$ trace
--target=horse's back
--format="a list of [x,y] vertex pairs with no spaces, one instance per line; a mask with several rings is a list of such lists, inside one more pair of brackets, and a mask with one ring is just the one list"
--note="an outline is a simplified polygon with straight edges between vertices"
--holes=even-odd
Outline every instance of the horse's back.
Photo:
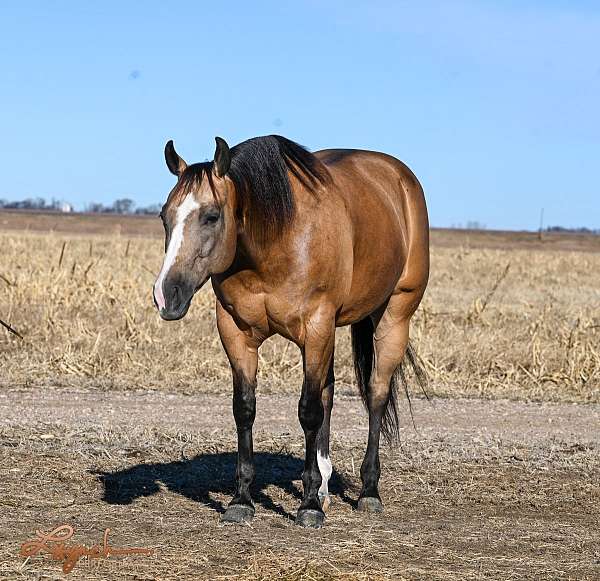
[[341,313],[340,324],[347,324],[367,314],[380,305],[392,294],[400,292],[413,294],[417,305],[427,285],[429,269],[429,235],[427,211],[422,188],[412,171],[401,161],[389,155],[372,151],[331,149],[319,151],[315,154],[327,167],[332,178],[332,188],[343,201],[349,222],[346,226],[352,230],[353,247],[351,251],[353,266],[353,278],[350,291]]

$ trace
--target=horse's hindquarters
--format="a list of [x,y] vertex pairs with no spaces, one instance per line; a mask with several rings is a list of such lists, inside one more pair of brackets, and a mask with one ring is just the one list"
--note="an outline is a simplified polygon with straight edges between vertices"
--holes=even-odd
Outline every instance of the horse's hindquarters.
[[[418,306],[427,282],[429,266],[428,231],[427,211],[421,186],[410,170],[395,158],[379,153],[362,151],[334,152],[330,151],[317,153],[327,165],[332,176],[336,193],[343,199],[349,222],[348,227],[352,233],[351,271],[352,277],[336,320],[338,326],[348,325],[360,320],[380,308],[393,293],[406,293],[411,308]],[[344,248],[339,247],[339,252],[344,253]],[[340,260],[347,260],[343,255]]]

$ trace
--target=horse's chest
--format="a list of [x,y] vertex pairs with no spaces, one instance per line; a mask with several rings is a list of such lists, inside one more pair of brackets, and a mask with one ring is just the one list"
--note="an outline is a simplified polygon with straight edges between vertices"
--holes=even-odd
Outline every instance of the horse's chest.
[[222,281],[213,281],[213,287],[218,299],[223,307],[234,319],[240,328],[253,328],[264,330],[266,319],[263,290],[253,281],[249,281],[238,276],[234,279],[232,278]]
[[298,309],[289,296],[279,296],[278,293],[248,292],[243,289],[234,289],[226,288],[215,289],[218,297],[225,310],[230,313],[238,325],[242,328],[252,328],[266,336],[276,333],[294,337],[298,332],[300,327],[301,315]]
[[221,292],[216,294],[225,310],[231,315],[240,327],[247,327],[260,328],[264,326],[264,322],[266,318],[264,306],[261,295],[242,293]]

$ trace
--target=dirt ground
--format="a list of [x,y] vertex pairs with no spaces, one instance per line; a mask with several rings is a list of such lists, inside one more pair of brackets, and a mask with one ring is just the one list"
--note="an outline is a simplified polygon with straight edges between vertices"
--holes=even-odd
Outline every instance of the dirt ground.
[[59,563],[42,554],[26,560],[18,556],[19,546],[39,529],[46,531],[66,522],[75,528],[73,543],[97,544],[108,526],[113,547],[155,547],[155,556],[140,555],[79,562],[68,579],[286,579],[600,579],[600,406],[454,399],[413,400],[416,431],[404,409],[401,446],[383,451],[381,492],[387,510],[380,516],[366,516],[354,510],[366,432],[366,416],[357,398],[342,395],[335,403],[333,425],[334,501],[322,530],[303,530],[292,523],[300,498],[303,442],[296,414],[297,397],[288,395],[259,396],[255,440],[257,466],[256,517],[251,527],[224,527],[218,520],[231,493],[235,468],[235,433],[228,395],[187,395],[142,391],[44,390],[4,390],[0,395],[0,577],[4,579],[64,579]]

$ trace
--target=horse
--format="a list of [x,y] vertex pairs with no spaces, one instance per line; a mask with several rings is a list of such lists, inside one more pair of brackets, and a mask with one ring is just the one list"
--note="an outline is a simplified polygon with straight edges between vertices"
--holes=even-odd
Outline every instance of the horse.
[[368,443],[360,471],[362,486],[356,508],[369,513],[381,513],[379,448],[381,435],[391,440],[399,435],[396,388],[406,382],[405,363],[411,364],[420,378],[422,369],[409,342],[409,323],[425,292],[429,274],[429,224],[423,188],[407,165],[387,154],[363,150],[329,149],[313,152],[284,137],[275,135],[251,138],[231,148],[218,136],[213,162],[186,164],[169,140],[164,148],[167,167],[178,179],[160,212],[165,231],[165,257],[152,291],[161,319],[171,321],[185,317],[195,293],[210,279],[216,296],[216,326],[231,367],[233,383],[233,408],[238,444],[235,493],[221,519],[225,523],[250,523],[255,513],[250,491],[254,477],[252,428],[255,420],[258,350],[265,340],[277,333],[300,347],[304,377],[297,413],[305,438],[305,459],[302,477],[303,496],[294,522],[305,527],[321,528],[329,501],[328,482],[333,471],[329,451],[330,423],[334,392],[334,343],[336,327],[350,325],[357,384],[368,412]]

